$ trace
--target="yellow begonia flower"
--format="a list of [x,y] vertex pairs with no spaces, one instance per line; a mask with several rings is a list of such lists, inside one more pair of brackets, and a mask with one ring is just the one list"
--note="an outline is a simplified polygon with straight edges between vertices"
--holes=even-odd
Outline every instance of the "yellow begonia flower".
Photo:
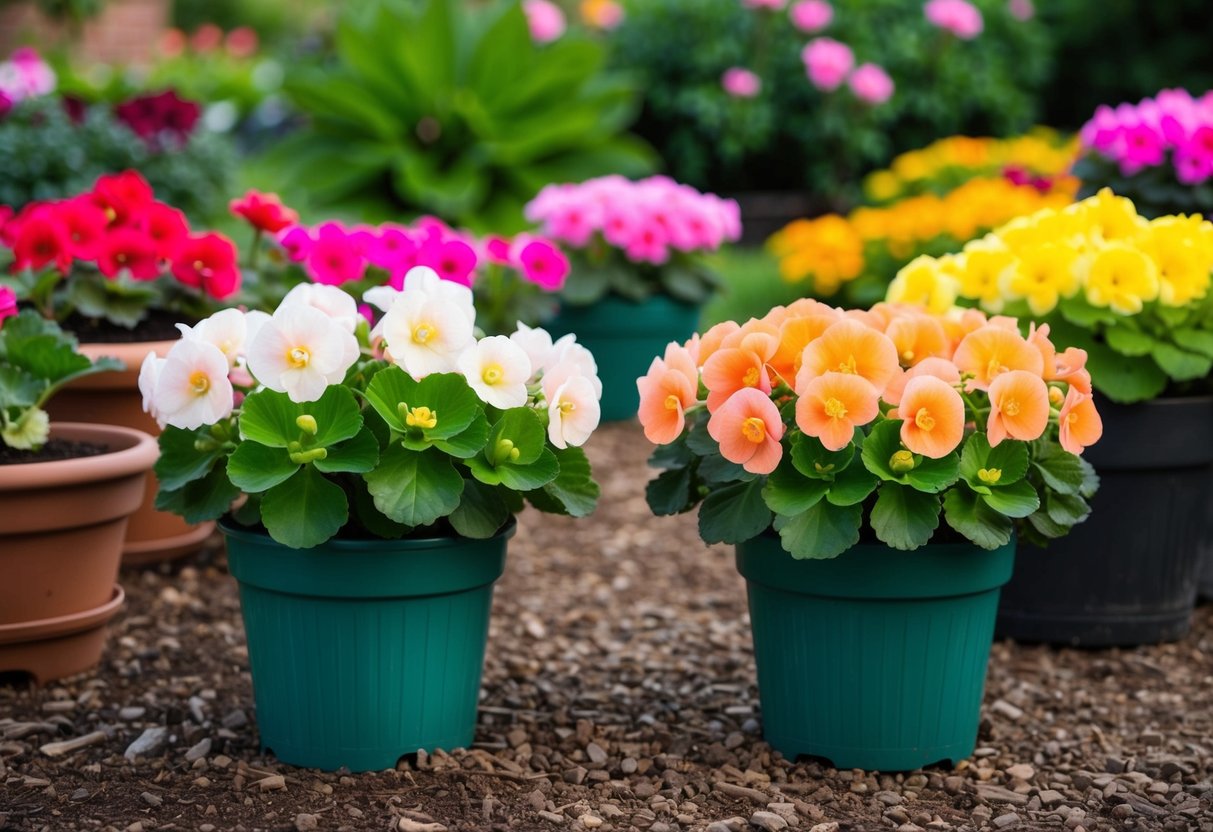
[[1056,308],[1060,298],[1073,296],[1079,290],[1079,280],[1076,270],[1077,252],[1062,245],[1047,244],[1022,251],[1016,259],[1014,265],[1004,275],[1006,293],[1012,297],[1025,299],[1033,315],[1042,316]]
[[978,301],[985,310],[996,313],[1001,312],[1004,305],[1002,283],[1003,275],[1014,267],[1014,257],[1008,249],[974,245],[967,248],[960,262],[959,277],[959,295],[965,298]]
[[1087,277],[1085,294],[1088,302],[1097,307],[1107,307],[1123,315],[1134,315],[1142,310],[1144,303],[1156,299],[1159,293],[1159,282],[1157,266],[1147,255],[1137,248],[1126,243],[1113,242],[1106,245],[1093,257]]
[[1138,245],[1157,263],[1159,276],[1159,302],[1166,306],[1179,307],[1206,296],[1210,285],[1210,273],[1213,268],[1213,248],[1208,245],[1203,226],[1213,229],[1213,225],[1197,217],[1168,216],[1154,220],[1137,238]]
[[943,314],[954,306],[957,294],[957,279],[946,270],[948,264],[927,256],[919,256],[901,269],[890,285],[887,297],[890,302],[915,304],[926,307],[932,314]]

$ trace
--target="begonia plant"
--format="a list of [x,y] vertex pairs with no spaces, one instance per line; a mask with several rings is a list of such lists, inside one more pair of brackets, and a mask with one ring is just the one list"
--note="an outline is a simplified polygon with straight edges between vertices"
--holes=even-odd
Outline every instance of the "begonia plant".
[[405,275],[403,292],[383,286],[368,292],[368,301],[384,310],[372,329],[349,294],[333,286],[306,283],[293,288],[272,315],[227,309],[189,328],[165,356],[149,356],[139,377],[146,409],[165,427],[156,471],[161,485],[156,505],[194,522],[224,516],[241,493],[248,498],[233,514],[233,522],[263,528],[274,540],[293,548],[311,548],[331,539],[392,538],[457,534],[471,538],[491,538],[528,502],[543,511],[581,516],[592,512],[599,494],[582,446],[598,424],[601,389],[593,356],[570,336],[553,343],[547,332],[522,326],[510,336],[476,337],[472,291],[419,266]]
[[672,343],[637,383],[641,394],[640,419],[647,437],[659,446],[650,463],[664,470],[646,489],[650,506],[657,515],[677,514],[699,506],[699,531],[706,542],[741,543],[773,528],[794,558],[835,558],[867,536],[896,549],[913,550],[934,541],[965,540],[988,550],[1007,544],[1015,533],[1034,541],[1061,536],[1086,517],[1097,480],[1093,469],[1077,455],[1103,433],[1080,349],[1057,354],[1044,327],[1022,337],[1013,318],[989,318],[975,309],[943,319],[911,307],[881,303],[868,312],[844,312],[809,298],[743,323],[725,322],[683,344]]

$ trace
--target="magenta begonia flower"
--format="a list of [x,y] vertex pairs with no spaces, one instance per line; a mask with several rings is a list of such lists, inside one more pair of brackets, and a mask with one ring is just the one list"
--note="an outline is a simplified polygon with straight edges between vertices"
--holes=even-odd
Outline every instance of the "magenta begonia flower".
[[729,95],[736,98],[753,98],[760,93],[762,86],[761,78],[753,72],[741,67],[731,67],[723,73],[721,81],[722,89]]
[[558,39],[563,35],[566,29],[566,21],[564,13],[561,8],[548,0],[524,0],[523,8],[525,13],[532,38],[537,43],[548,43]]
[[836,89],[846,80],[854,65],[853,51],[845,44],[831,38],[821,37],[809,42],[802,51],[801,56],[806,68],[807,76],[814,86],[823,91],[831,91]]
[[885,102],[891,97],[894,91],[894,83],[884,69],[877,65],[870,63],[864,63],[854,70],[848,81],[850,88],[857,98],[868,104],[877,105]]
[[967,0],[928,0],[924,7],[924,13],[928,21],[939,28],[947,31],[959,38],[967,40],[975,38],[983,32],[984,22],[980,11]]
[[790,7],[789,16],[793,25],[800,30],[807,33],[815,33],[824,29],[831,23],[834,13],[833,7],[824,0],[800,0]]

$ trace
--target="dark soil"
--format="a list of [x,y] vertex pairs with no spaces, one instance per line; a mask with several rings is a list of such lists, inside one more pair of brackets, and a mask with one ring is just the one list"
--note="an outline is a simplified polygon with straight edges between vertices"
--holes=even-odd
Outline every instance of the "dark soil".
[[77,315],[70,318],[62,325],[64,329],[73,333],[81,343],[130,343],[175,340],[179,337],[179,330],[175,327],[178,322],[193,323],[193,321],[182,321],[179,313],[162,310],[150,310],[146,318],[132,329],[116,325],[103,319],[95,319]]
[[71,441],[52,438],[38,451],[14,449],[0,443],[0,466],[47,462],[88,457],[103,454],[108,451],[108,446],[94,443]]
[[[1213,832],[1213,608],[1199,609],[1190,635],[1177,644],[1131,650],[1085,651],[996,643],[991,657],[979,745],[973,757],[952,767],[895,775],[835,770],[814,761],[787,762],[764,743],[744,590],[728,549],[698,544],[693,516],[653,519],[643,503],[645,443],[635,425],[606,427],[589,448],[605,490],[600,514],[586,521],[524,514],[495,601],[475,747],[403,760],[396,770],[355,776],[295,769],[260,753],[237,592],[217,542],[183,568],[122,574],[129,599],[97,672],[46,687],[0,686],[0,830],[199,830],[360,830],[422,832],[466,830],[616,830],[746,832],[789,829],[802,832],[995,830]],[[148,752],[123,754],[150,729],[164,729]],[[89,745],[61,754],[48,743],[88,737]]]

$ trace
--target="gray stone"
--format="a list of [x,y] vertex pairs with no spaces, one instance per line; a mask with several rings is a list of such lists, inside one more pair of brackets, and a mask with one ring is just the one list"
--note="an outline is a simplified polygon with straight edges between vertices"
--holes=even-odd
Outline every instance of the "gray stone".
[[769,832],[779,832],[788,827],[788,822],[781,816],[773,812],[765,811],[756,811],[750,818],[750,824],[755,827],[766,830]]
[[1013,828],[1019,824],[1020,820],[1019,816],[1015,813],[1011,812],[995,817],[992,822],[997,829],[1008,829]]
[[138,757],[147,755],[161,747],[166,740],[168,731],[166,727],[159,726],[145,729],[140,736],[128,746],[123,755],[132,762]]

